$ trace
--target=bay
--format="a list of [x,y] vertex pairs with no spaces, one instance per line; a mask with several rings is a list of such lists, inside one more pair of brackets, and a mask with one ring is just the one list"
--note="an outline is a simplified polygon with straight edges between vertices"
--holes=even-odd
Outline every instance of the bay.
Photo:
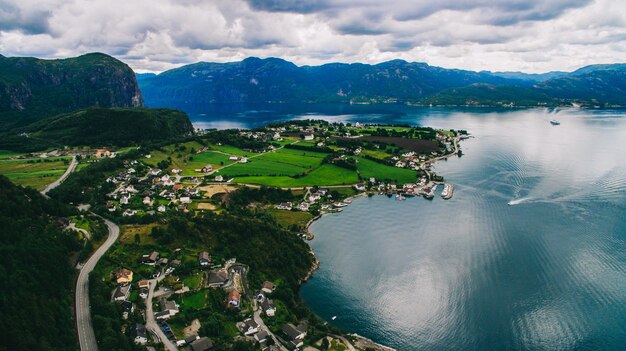
[[[324,106],[274,107],[192,115],[195,126],[207,127],[254,127],[271,121],[312,118],[346,122],[397,123],[467,130],[475,137],[462,142],[463,157],[436,163],[435,171],[457,187],[452,200],[411,198],[402,202],[382,196],[357,199],[341,213],[324,216],[310,227],[316,238],[310,243],[321,263],[320,268],[302,288],[301,297],[319,316],[349,332],[354,332],[400,350],[473,350],[496,349],[533,350],[623,350],[626,343],[626,139],[626,112],[622,110],[531,109],[527,110],[421,108],[392,105],[376,106]],[[561,126],[551,126],[550,119],[559,119]]]

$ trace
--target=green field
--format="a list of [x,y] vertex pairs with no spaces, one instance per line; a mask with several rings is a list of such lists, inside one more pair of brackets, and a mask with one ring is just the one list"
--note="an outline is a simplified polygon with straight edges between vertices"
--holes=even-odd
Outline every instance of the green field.
[[191,153],[191,149],[200,150],[203,146],[195,142],[189,142],[184,144],[186,150],[177,150],[174,145],[169,145],[163,148],[163,151],[159,150],[152,150],[150,159],[144,158],[143,161],[152,166],[156,166],[159,162],[170,158],[172,162],[171,168],[178,168],[183,170],[182,175],[189,176],[200,174],[194,170],[200,169],[209,164],[215,168],[234,163],[234,161],[229,160],[229,155],[213,151],[208,151],[197,154]]
[[234,182],[239,183],[259,184],[264,185],[280,187],[296,187],[320,185],[331,185],[354,184],[359,182],[356,172],[329,164],[324,164],[303,177],[299,178],[294,178],[286,176],[257,176],[241,177],[235,178]]
[[301,226],[305,226],[313,217],[312,213],[307,212],[297,211],[290,211],[274,209],[267,210],[272,216],[276,218],[277,222],[281,225],[285,227],[289,227],[293,225]]
[[307,169],[291,164],[264,160],[259,157],[258,158],[250,159],[248,163],[238,164],[221,169],[218,174],[230,177],[242,175],[258,176],[263,175],[272,176],[270,175],[283,176],[293,176],[305,172]]
[[16,157],[24,155],[23,153],[13,152],[15,151],[0,150],[0,160],[9,158]]
[[373,176],[377,180],[390,180],[395,181],[401,184],[404,183],[410,183],[415,182],[417,178],[416,171],[408,169],[395,167],[386,165],[370,160],[363,158],[358,158],[357,168],[363,178],[367,179]]
[[315,152],[283,148],[270,153],[265,154],[254,159],[257,160],[266,160],[289,164],[306,168],[310,168],[318,166],[321,164],[323,158],[325,158],[328,154]]
[[43,159],[17,160],[0,160],[0,174],[4,175],[13,182],[20,185],[27,186],[40,190],[60,177],[66,170],[69,164],[63,163],[66,159],[69,163],[70,157],[55,157],[57,158]]

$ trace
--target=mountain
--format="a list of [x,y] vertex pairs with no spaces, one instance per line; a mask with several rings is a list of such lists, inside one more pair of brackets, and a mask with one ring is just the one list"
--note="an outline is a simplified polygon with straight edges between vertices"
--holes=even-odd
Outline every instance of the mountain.
[[527,74],[519,72],[477,72],[436,67],[423,63],[394,60],[374,65],[356,63],[352,64],[332,63],[319,66],[297,66],[290,62],[276,58],[261,59],[252,57],[239,62],[223,63],[202,62],[184,66],[155,75],[142,74],[138,79],[147,106],[182,108],[193,106],[213,104],[349,102],[358,103],[395,101],[422,104],[444,104],[501,105],[513,103],[519,106],[567,105],[574,102],[586,105],[626,105],[626,96],[623,92],[625,64],[588,66],[572,73],[555,71],[542,74]]
[[110,56],[99,53],[92,53],[73,58],[54,60],[47,60],[28,57],[0,57],[0,123],[16,125],[23,124],[45,117],[93,106],[108,107],[122,107],[143,106],[143,99],[134,72],[124,63]]
[[181,111],[170,109],[130,108],[90,108],[46,118],[24,127],[14,129],[0,136],[0,149],[6,149],[24,151],[40,150],[49,147],[90,145],[95,147],[104,146],[119,146],[142,145],[159,142],[192,134],[193,127],[186,114]]
[[76,210],[52,200],[46,199],[34,189],[19,187],[13,184],[5,177],[0,174],[0,258],[0,271],[3,278],[0,282],[0,307],[2,314],[0,321],[0,328],[6,331],[0,339],[0,350],[76,350],[75,328],[72,318],[72,301],[71,294],[76,270],[71,266],[70,253],[81,249],[75,233],[64,231],[58,219],[76,214]]
[[167,71],[153,77],[141,77],[140,84],[147,106],[178,107],[188,104],[214,104],[280,102],[341,102],[398,99],[404,100],[415,99],[448,88],[482,82],[493,84],[504,84],[508,80],[488,74],[459,70],[451,70],[430,66],[424,63],[411,63],[400,60],[389,61],[377,65],[332,63],[320,66],[305,66],[299,67],[290,62],[275,58],[262,59],[256,58],[248,58],[242,61],[230,63],[212,63],[202,62]]

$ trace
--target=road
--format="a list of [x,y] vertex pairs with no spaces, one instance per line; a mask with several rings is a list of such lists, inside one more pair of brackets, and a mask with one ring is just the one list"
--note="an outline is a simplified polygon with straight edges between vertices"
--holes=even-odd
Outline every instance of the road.
[[261,316],[262,309],[257,305],[257,302],[255,298],[254,303],[254,310],[253,319],[259,326],[259,330],[265,330],[276,342],[276,346],[278,346],[279,347],[281,351],[288,351],[288,349],[284,346],[279,338],[275,336],[265,324]]
[[89,275],[96,265],[99,260],[104,254],[118,239],[120,231],[119,227],[114,223],[105,219],[105,222],[108,228],[109,234],[106,240],[87,261],[80,270],[76,284],[75,297],[75,302],[76,324],[80,349],[82,351],[97,351],[98,349],[91,318],[89,299]]
[[62,176],[58,179],[52,183],[50,184],[43,190],[41,192],[42,195],[47,196],[46,194],[51,190],[53,189],[62,183],[75,169],[78,163],[76,156],[74,156],[68,168]]
[[[152,301],[154,294],[154,290],[159,280],[160,279],[151,279],[149,282],[149,289],[148,296],[145,303],[146,305],[146,329],[157,335],[167,350],[172,351],[178,351],[177,347],[167,338],[165,334],[161,329],[156,321],[154,316],[153,305]],[[164,277],[163,274],[160,278]]]

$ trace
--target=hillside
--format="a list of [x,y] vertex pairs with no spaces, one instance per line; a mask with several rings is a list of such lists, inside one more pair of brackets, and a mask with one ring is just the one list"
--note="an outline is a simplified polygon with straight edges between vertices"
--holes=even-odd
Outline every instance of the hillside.
[[28,57],[0,57],[0,125],[22,125],[45,117],[93,106],[106,107],[130,107],[143,106],[143,99],[133,71],[124,63],[110,56],[99,53],[92,53],[73,58],[54,60],[46,60]]
[[179,107],[185,104],[215,104],[238,103],[287,102],[340,102],[397,99],[403,100],[417,98],[451,87],[468,85],[479,82],[487,82],[491,84],[506,84],[506,79],[487,74],[458,70],[448,70],[421,63],[412,63],[396,60],[375,65],[334,63],[320,66],[298,66],[278,58],[261,59],[257,58],[249,58],[240,62],[226,63],[210,63],[202,62],[167,71],[152,77],[143,75],[140,81],[140,85],[148,106],[163,107]]
[[550,105],[565,105],[574,102],[585,104],[615,104],[626,105],[626,97],[623,93],[625,65],[602,65],[590,66],[574,72],[551,72],[543,74],[527,74],[516,72],[476,72],[435,67],[424,63],[395,60],[373,65],[356,63],[352,64],[332,63],[319,66],[298,66],[285,60],[274,58],[263,59],[249,58],[239,62],[223,63],[200,62],[164,72],[158,75],[140,74],[138,78],[147,106],[183,108],[187,106],[214,104],[350,102],[354,103],[395,101],[416,103],[451,104],[462,104],[465,100],[478,105],[500,105],[505,101],[525,106]]
[[146,144],[192,134],[193,126],[184,112],[170,109],[128,108],[90,108],[46,118],[22,128],[16,129],[3,136],[0,142],[0,149],[6,149],[26,151],[38,150],[48,147],[88,145],[93,146],[124,146]]
[[74,274],[69,257],[71,251],[78,251],[81,247],[75,235],[64,231],[56,223],[57,217],[69,215],[73,210],[52,200],[45,199],[36,190],[14,186],[6,177],[0,175],[0,253],[0,272],[3,278],[0,283],[0,308],[2,312],[0,327],[3,331],[0,340],[0,350],[76,350],[76,340],[71,309],[72,301],[71,296]]

